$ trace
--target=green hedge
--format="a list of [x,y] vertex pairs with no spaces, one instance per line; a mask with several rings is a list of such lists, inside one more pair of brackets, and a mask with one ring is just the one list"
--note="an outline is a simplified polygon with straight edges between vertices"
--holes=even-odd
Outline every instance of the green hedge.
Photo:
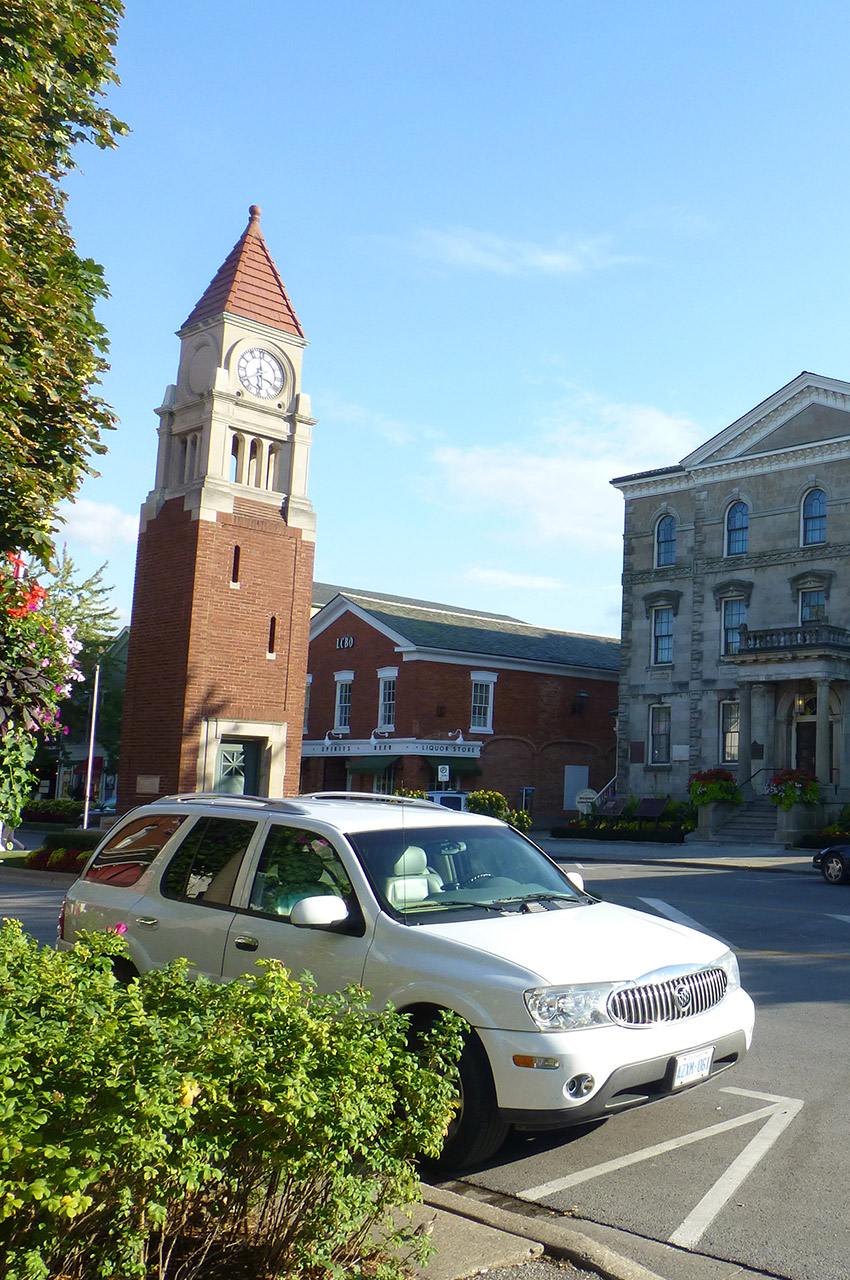
[[360,989],[324,998],[294,981],[276,961],[261,964],[254,978],[223,984],[191,979],[185,960],[123,986],[114,977],[113,959],[125,949],[115,933],[88,936],[66,953],[38,947],[14,921],[0,928],[0,1077],[4,1084],[0,1179],[0,1246],[4,1280],[177,1280],[362,1277],[401,1278],[404,1253],[422,1258],[428,1243],[392,1211],[419,1198],[415,1156],[437,1154],[456,1102],[452,1077],[460,1046],[459,1019],[446,1017],[415,1055],[406,1048],[407,1020],[392,1012],[371,1012]]
[[67,824],[72,823],[80,819],[84,811],[84,802],[67,799],[48,799],[38,800],[34,799],[27,802],[22,811],[22,820],[33,822],[54,822]]
[[584,825],[579,822],[552,827],[551,837],[563,839],[576,839],[614,842],[619,841],[661,843],[681,843],[692,828],[663,824],[640,827],[637,823],[623,824],[617,827],[604,827],[596,825]]

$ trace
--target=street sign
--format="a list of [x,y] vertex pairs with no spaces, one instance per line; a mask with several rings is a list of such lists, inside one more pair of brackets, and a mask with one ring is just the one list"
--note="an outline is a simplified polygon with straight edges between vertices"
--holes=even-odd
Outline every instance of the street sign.
[[448,782],[450,779],[450,766],[447,764],[439,764],[437,767],[437,776],[439,782]]
[[576,808],[582,813],[586,814],[590,812],[593,804],[597,797],[597,793],[592,789],[587,788],[582,790],[577,793],[575,798]]

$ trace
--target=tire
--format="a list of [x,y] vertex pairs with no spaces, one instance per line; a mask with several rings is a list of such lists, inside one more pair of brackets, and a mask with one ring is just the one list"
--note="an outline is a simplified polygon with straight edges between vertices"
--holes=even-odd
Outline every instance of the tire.
[[837,850],[833,849],[823,852],[820,868],[823,877],[829,884],[836,885],[846,883],[850,874],[846,857]]
[[474,1031],[470,1032],[458,1064],[459,1074],[460,1108],[451,1124],[440,1157],[426,1161],[428,1171],[441,1175],[486,1161],[498,1151],[507,1136],[509,1125],[499,1117],[494,1082],[486,1051]]

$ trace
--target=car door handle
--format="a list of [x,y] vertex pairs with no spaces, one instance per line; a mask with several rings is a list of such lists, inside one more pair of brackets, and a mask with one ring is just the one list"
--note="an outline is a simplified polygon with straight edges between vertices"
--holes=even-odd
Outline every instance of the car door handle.
[[259,943],[259,939],[246,935],[237,935],[234,939],[234,943],[237,948],[246,951],[254,951],[258,949]]
[[157,928],[159,923],[158,918],[152,917],[136,917],[135,921],[137,925],[153,929]]

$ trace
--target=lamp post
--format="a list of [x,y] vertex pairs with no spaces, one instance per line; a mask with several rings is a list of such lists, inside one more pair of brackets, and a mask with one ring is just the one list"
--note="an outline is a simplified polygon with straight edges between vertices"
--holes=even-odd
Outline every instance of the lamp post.
[[85,790],[83,825],[84,830],[88,826],[90,803],[90,795],[95,743],[100,677],[100,663],[95,666],[92,696],[90,728]]

